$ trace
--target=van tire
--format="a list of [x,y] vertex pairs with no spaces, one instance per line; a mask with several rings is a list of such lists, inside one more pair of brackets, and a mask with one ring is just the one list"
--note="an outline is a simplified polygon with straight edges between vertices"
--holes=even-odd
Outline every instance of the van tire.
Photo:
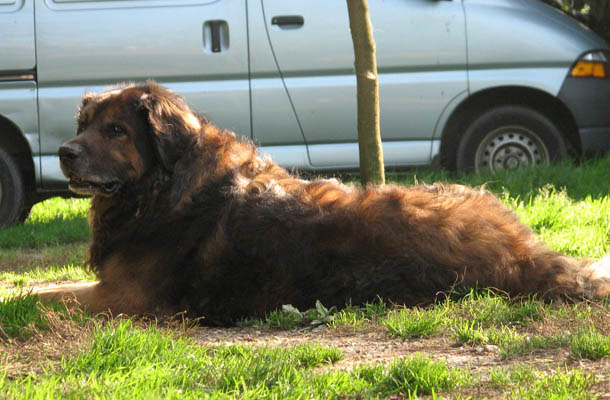
[[10,154],[3,149],[0,149],[0,227],[4,227],[12,225],[17,222],[22,221],[25,215],[26,219],[29,212],[25,212],[25,194],[23,178],[20,172],[18,165]]
[[531,167],[537,165],[547,165],[551,162],[566,159],[568,155],[566,141],[560,131],[551,120],[536,110],[524,106],[503,105],[488,110],[471,121],[467,126],[463,136],[458,145],[456,161],[458,171],[472,171],[481,172],[488,171],[494,173],[504,169],[512,169],[520,167]]

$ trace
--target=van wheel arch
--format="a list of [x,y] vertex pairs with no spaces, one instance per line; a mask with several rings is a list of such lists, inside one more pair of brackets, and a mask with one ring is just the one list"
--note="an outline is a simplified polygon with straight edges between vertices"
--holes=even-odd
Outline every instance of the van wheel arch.
[[464,135],[471,124],[475,122],[478,117],[491,110],[504,106],[520,106],[536,112],[549,119],[557,128],[566,145],[567,154],[572,157],[577,157],[582,153],[580,139],[575,121],[571,113],[561,101],[545,92],[535,89],[524,87],[512,87],[507,87],[487,89],[469,96],[457,107],[449,118],[441,136],[440,157],[441,166],[449,170],[458,171],[458,149]]

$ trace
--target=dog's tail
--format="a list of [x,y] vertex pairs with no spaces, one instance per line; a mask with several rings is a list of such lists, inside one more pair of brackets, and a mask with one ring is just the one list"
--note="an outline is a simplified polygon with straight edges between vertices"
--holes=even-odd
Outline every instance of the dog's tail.
[[610,255],[607,255],[602,258],[590,264],[583,267],[577,272],[576,281],[579,293],[578,294],[586,298],[594,299],[597,298],[603,298],[610,295]]
[[[542,242],[535,242],[525,257],[522,253],[512,261],[515,262],[507,268],[505,265],[491,270],[496,273],[491,283],[479,278],[478,284],[494,287],[515,295],[523,295],[536,294],[541,297],[549,300],[556,299],[576,300],[581,299],[602,299],[610,295],[610,253],[598,260],[590,259],[577,259],[549,249]],[[467,285],[474,282],[466,282]]]

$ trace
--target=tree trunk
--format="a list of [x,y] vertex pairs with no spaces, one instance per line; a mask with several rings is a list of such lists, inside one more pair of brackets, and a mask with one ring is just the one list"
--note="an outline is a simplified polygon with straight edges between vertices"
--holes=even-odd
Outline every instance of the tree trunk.
[[361,182],[363,186],[369,184],[385,184],[384,166],[379,123],[379,99],[375,44],[369,14],[367,0],[347,0],[350,28],[354,47],[355,61],[355,68],[357,80],[357,117]]

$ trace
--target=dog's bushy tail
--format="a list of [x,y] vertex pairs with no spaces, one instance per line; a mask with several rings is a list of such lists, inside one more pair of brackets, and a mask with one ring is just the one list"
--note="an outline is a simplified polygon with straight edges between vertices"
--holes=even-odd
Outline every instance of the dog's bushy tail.
[[592,263],[584,263],[577,273],[576,278],[576,282],[578,286],[578,294],[585,298],[596,299],[607,297],[610,293],[610,255],[607,255]]
[[[576,300],[583,299],[600,299],[610,296],[610,253],[598,260],[590,259],[577,259],[552,250],[531,236],[527,245],[519,250],[508,263],[497,264],[493,267],[488,269],[489,276],[478,274],[476,282],[465,280],[467,285],[476,284],[498,288],[513,295],[526,295],[535,294],[540,297],[548,300],[559,299]],[[477,270],[484,271],[484,267]]]
[[610,295],[610,254],[598,260],[586,259],[577,259],[550,251],[539,255],[533,259],[532,268],[523,268],[521,278],[524,286],[535,285],[529,289],[533,293],[537,293],[548,299],[562,298],[574,300],[585,299],[601,299]]

